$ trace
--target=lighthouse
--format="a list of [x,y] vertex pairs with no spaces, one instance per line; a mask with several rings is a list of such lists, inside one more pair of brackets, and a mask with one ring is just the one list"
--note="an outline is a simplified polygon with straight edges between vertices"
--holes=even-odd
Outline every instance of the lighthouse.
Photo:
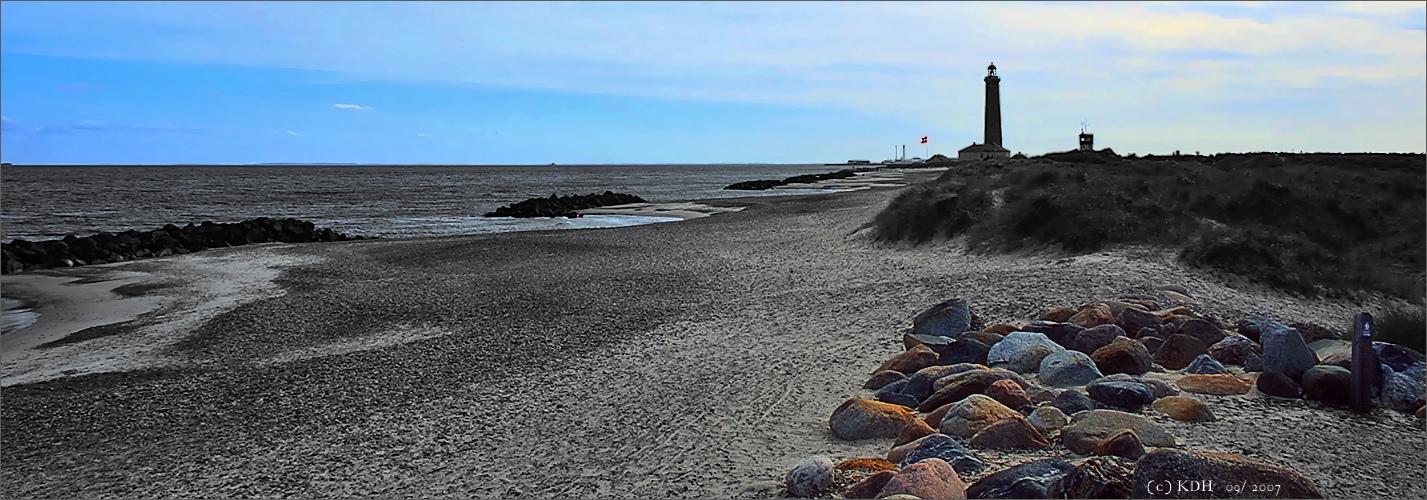
[[984,123],[984,142],[980,144],[973,143],[969,146],[958,151],[958,160],[973,160],[1003,158],[1009,157],[1010,151],[1003,147],[1001,120],[999,87],[1000,79],[998,75],[996,66],[992,62],[987,69],[987,75],[984,79],[986,86],[985,94]]

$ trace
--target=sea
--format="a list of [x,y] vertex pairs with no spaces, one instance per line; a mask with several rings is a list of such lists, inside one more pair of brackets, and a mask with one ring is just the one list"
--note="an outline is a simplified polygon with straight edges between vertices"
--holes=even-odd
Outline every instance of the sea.
[[668,217],[588,215],[577,219],[483,217],[487,211],[535,197],[613,192],[637,195],[651,202],[816,193],[828,190],[782,188],[764,191],[738,191],[721,189],[735,182],[837,171],[842,167],[813,164],[736,164],[726,165],[417,166],[315,165],[210,166],[7,166],[0,170],[0,241],[57,239],[68,235],[85,236],[101,232],[155,229],[171,223],[234,222],[261,217],[302,219],[346,234],[385,238],[411,238],[531,230],[596,228],[674,221]]

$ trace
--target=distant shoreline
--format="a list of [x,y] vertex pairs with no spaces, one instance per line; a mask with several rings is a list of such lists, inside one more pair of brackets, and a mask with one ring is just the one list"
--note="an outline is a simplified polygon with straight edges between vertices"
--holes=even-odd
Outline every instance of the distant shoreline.
[[392,164],[340,163],[271,163],[249,164],[6,164],[5,168],[90,167],[529,167],[552,168],[587,167],[659,167],[682,166],[727,166],[731,167],[756,166],[819,166],[824,164],[818,162],[804,163],[632,163],[566,164],[553,165],[549,164]]

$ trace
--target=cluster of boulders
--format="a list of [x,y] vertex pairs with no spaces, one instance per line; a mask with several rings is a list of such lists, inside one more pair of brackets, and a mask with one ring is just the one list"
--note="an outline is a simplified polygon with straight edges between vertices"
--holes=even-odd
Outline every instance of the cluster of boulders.
[[[1144,295],[1050,310],[1028,324],[983,326],[963,300],[953,299],[919,313],[901,337],[905,350],[878,367],[863,386],[873,394],[849,399],[834,410],[828,422],[833,435],[842,440],[892,439],[887,457],[853,459],[837,463],[820,455],[799,463],[785,478],[788,492],[795,496],[840,495],[845,498],[1068,498],[1229,497],[1234,492],[1162,490],[1156,480],[1175,479],[1173,486],[1204,478],[1223,488],[1242,479],[1283,485],[1276,497],[1321,498],[1311,481],[1295,471],[1236,455],[1177,449],[1176,438],[1147,415],[1148,410],[1184,423],[1215,421],[1214,411],[1200,399],[1179,394],[1246,395],[1257,385],[1264,395],[1306,398],[1346,406],[1348,390],[1342,356],[1345,339],[1327,328],[1251,317],[1230,326],[1189,306],[1197,304],[1184,288],[1172,286],[1155,296]],[[1382,373],[1378,401],[1383,405],[1423,415],[1423,355],[1401,346],[1376,342]],[[1061,448],[1086,457],[1073,463],[1059,458],[1042,458],[990,473],[978,450],[1055,450]],[[1297,392],[1264,386],[1266,376]]]
[[827,180],[849,178],[853,177],[859,172],[871,171],[877,169],[864,167],[855,169],[845,169],[834,172],[821,174],[807,174],[790,177],[780,180],[759,180],[738,182],[725,187],[724,190],[764,190],[788,184],[803,183],[812,183]]
[[575,218],[583,216],[576,210],[634,203],[644,203],[644,199],[634,195],[615,193],[608,190],[600,194],[558,196],[554,194],[547,198],[533,198],[507,206],[502,206],[491,212],[483,214],[487,217],[516,217],[520,218],[541,217],[560,217]]
[[269,242],[325,242],[366,239],[362,236],[350,236],[333,231],[329,228],[317,229],[313,222],[294,219],[260,218],[234,223],[217,223],[206,221],[196,225],[191,223],[181,227],[171,224],[149,231],[128,230],[116,234],[105,232],[86,237],[66,236],[62,239],[33,242],[19,238],[0,245],[0,272],[9,273],[27,270],[100,264],[188,253],[214,248]]

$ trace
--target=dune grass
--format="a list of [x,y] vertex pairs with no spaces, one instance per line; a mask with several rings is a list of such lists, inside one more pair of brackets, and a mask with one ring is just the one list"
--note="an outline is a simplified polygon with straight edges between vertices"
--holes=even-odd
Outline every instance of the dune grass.
[[1401,307],[1386,309],[1373,317],[1374,335],[1374,340],[1382,341],[1409,347],[1420,353],[1427,352],[1427,310],[1422,307]]
[[990,252],[1039,247],[1057,248],[1072,254],[1093,252],[1120,244],[1152,244],[1176,248],[1183,262],[1310,296],[1368,290],[1421,303],[1423,299],[1423,267],[1427,260],[1427,158],[1419,154],[1247,154],[1126,159],[1107,153],[1072,153],[999,163],[973,162],[957,165],[934,181],[908,188],[871,221],[875,239],[918,243],[965,234],[970,247]]

